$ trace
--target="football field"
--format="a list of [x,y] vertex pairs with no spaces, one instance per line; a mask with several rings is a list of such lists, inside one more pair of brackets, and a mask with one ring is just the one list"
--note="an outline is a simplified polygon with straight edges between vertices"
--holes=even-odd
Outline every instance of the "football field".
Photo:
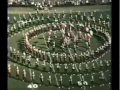
[[[69,13],[70,11],[75,12],[79,11],[82,12],[89,12],[96,11],[96,17],[98,17],[101,12],[104,15],[110,15],[111,17],[111,6],[109,5],[95,5],[91,6],[85,6],[67,7],[60,7],[54,8],[51,10],[42,11],[44,10],[39,11],[39,13],[54,13],[56,9],[56,13],[62,13],[64,11],[65,13]],[[32,84],[31,83],[22,81],[15,78],[12,78],[8,77],[8,90],[49,90],[68,90],[65,88],[60,89],[58,88],[53,86],[49,86],[47,80],[43,81],[45,82],[45,85],[40,85],[38,84],[38,88],[32,89],[33,88],[28,88],[28,85]],[[32,27],[27,28],[27,29],[15,34],[15,35],[8,38],[8,42],[9,46],[11,46],[15,48],[15,49],[20,51],[23,52],[25,48],[23,47],[24,45],[24,39],[23,34],[31,30],[34,27]],[[43,78],[48,78],[48,72],[46,72],[42,71],[42,67],[41,65],[40,70],[36,70],[33,68],[29,69],[27,66],[17,63],[13,62],[8,60],[8,64],[9,63],[12,65],[13,69],[14,70],[12,70],[14,74],[16,73],[15,68],[17,66],[21,67],[20,68],[20,70],[25,69],[28,74],[27,75],[27,79],[29,79],[30,78],[29,71],[35,71],[36,75],[36,79],[35,77],[36,82],[34,83],[38,83],[39,82],[39,73],[43,73],[45,77]],[[12,20],[15,15],[18,19],[19,17],[19,15],[26,14],[27,16],[29,12],[33,13],[37,13],[36,12],[33,8],[25,8],[11,7],[13,8],[8,8],[8,15],[10,16],[11,22]],[[31,44],[42,50],[46,50],[45,42],[43,36],[42,38],[42,34],[41,34],[36,38],[34,38],[30,40]],[[103,44],[103,43],[99,38],[95,36],[94,38],[93,36],[91,48],[94,49],[95,49]],[[107,85],[101,87],[99,86],[91,88],[87,88],[85,89],[88,90],[110,90],[111,88]],[[106,60],[111,60],[111,51],[110,51],[106,53],[101,59]],[[85,90],[84,88],[83,88],[73,87],[75,88],[71,88],[71,90]],[[68,77],[65,76],[64,82],[68,87],[68,81],[67,83]],[[53,82],[54,86],[57,82],[56,78],[53,78]],[[50,73],[52,77],[54,77],[54,74],[56,73]],[[111,35],[111,30],[109,30],[108,31]],[[33,63],[36,61],[34,60],[31,62]],[[109,77],[109,73],[105,75],[107,76],[108,75]],[[73,79],[76,80],[77,80],[77,78]],[[46,37],[47,37],[46,33],[45,36]],[[40,62],[41,64],[44,62]],[[22,76],[23,75],[19,76],[22,77]]]

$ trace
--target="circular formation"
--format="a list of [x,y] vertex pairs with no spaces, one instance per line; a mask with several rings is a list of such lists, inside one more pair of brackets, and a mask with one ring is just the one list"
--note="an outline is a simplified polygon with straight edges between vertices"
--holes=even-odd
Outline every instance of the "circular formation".
[[[34,30],[32,30],[30,31],[25,34],[25,44],[28,51],[34,56],[39,57],[40,60],[47,60],[45,61],[50,62],[50,60],[49,56],[52,55],[53,55],[52,59],[55,60],[52,62],[56,63],[60,63],[64,62],[63,63],[67,62],[70,63],[75,62],[79,63],[85,61],[83,62],[90,60],[91,56],[92,58],[94,54],[94,60],[96,55],[96,58],[100,56],[101,56],[101,53],[102,54],[109,49],[110,45],[111,41],[110,43],[111,37],[110,39],[109,33],[104,32],[100,31],[96,31],[96,33],[94,30],[95,33],[100,34],[101,34],[101,35],[106,41],[99,51],[98,50],[92,50],[91,53],[88,53],[88,51],[84,52],[84,53],[86,56],[85,55],[83,59],[82,60],[82,55],[83,53],[77,54],[76,50],[75,53],[71,55],[72,54],[68,52],[67,54],[65,53],[60,53],[60,54],[54,52],[52,53],[48,52],[50,51],[46,52],[41,50],[39,50],[31,45],[29,41],[32,38],[40,34],[41,33],[49,32],[48,33],[48,41],[45,41],[47,45],[48,49],[49,48],[51,43],[53,43],[53,49],[51,50],[55,51],[55,44],[54,46],[55,41],[51,40],[51,37],[53,37],[52,33],[53,35],[55,31],[51,31],[53,30],[56,30],[57,28],[57,31],[60,31],[59,27],[60,28],[58,24],[58,28],[56,24],[54,24],[54,28],[52,24],[51,27],[51,29],[49,29],[50,27],[50,25],[48,28],[46,25],[42,26],[44,25],[38,26],[38,28]],[[64,52],[64,50],[66,47],[68,50],[72,49],[68,47],[72,46],[69,44],[69,40],[68,42],[69,38],[68,37],[68,36],[64,36],[66,34],[61,34],[61,36],[59,37],[57,38],[56,34],[55,36],[54,34],[54,39],[55,37],[58,41],[58,39],[59,38],[63,36],[64,39],[62,42],[62,44],[59,43],[60,46],[63,46],[64,46],[62,49],[63,49],[62,51]],[[86,33],[87,38],[88,37],[88,41],[86,40],[88,42],[90,42],[91,37],[92,36],[88,34],[88,36],[87,35]],[[75,43],[75,44],[77,48],[77,45],[78,41],[72,40],[74,41],[70,43]],[[57,60],[62,58],[60,57],[61,55],[63,59],[64,58],[63,60]],[[73,36],[75,40],[77,38]],[[42,55],[41,54],[45,56],[41,57],[40,56]],[[64,41],[66,40],[65,39],[67,39],[67,37],[68,39],[68,40]],[[69,34],[68,31],[67,34]],[[71,38],[72,36],[72,35],[70,36]],[[65,44],[67,46],[65,47]],[[79,35],[84,35],[82,34]],[[98,52],[100,53],[99,55]],[[66,30],[68,30],[67,28]],[[47,30],[51,30],[49,31]],[[81,31],[79,32],[81,33]],[[43,36],[44,38],[44,35]],[[74,48],[74,45],[73,46]],[[78,58],[80,59],[77,59]]]
[[[26,75],[28,71],[22,68],[22,72],[23,74],[21,79],[20,75],[20,71],[19,66],[14,66],[8,65],[9,77],[12,77],[29,83],[31,82],[42,85],[53,86],[60,88],[65,88],[63,87],[70,89],[74,87],[84,88],[89,87],[89,88],[101,85],[105,85],[110,84],[110,70],[109,72],[111,63],[110,60],[101,60],[106,54],[110,52],[111,44],[111,37],[108,29],[110,29],[110,21],[109,16],[103,18],[102,13],[100,17],[100,18],[93,17],[96,12],[89,13],[91,12],[85,13],[75,12],[73,13],[64,13],[42,14],[38,13],[34,14],[33,15],[29,13],[28,16],[23,15],[23,17],[20,17],[20,20],[16,20],[15,16],[14,19],[14,23],[10,26],[8,30],[9,38],[14,38],[16,34],[17,35],[23,37],[24,39],[22,46],[23,51],[17,50],[13,47],[9,46],[9,54],[8,56],[10,61],[18,64],[29,69],[30,77],[29,79]],[[35,39],[39,37],[43,39],[39,39],[39,43],[44,45],[46,49],[38,48],[31,43],[32,39]],[[93,38],[97,38],[97,40],[101,40],[101,44],[96,48],[91,47],[93,42]],[[12,73],[11,68],[11,67],[16,68],[16,75]],[[46,79],[43,73],[45,73],[47,72],[48,76]],[[54,77],[56,83],[52,82]],[[47,83],[44,82],[45,78],[47,81]],[[84,48],[84,51],[79,49]],[[39,72],[39,75],[34,74]],[[39,79],[41,81],[38,81],[38,77]],[[80,46],[83,45],[84,47]],[[89,79],[85,78],[88,77]],[[67,79],[64,78],[66,77]]]

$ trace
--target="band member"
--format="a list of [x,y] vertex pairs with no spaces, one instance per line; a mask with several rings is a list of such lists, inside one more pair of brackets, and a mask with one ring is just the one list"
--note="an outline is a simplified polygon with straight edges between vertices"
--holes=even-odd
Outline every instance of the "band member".
[[68,55],[66,53],[62,53],[64,54],[64,62],[68,63],[69,62],[68,59]]
[[97,18],[93,17],[92,22],[93,26],[96,27],[96,19]]
[[10,20],[10,17],[8,15],[7,19],[9,23]]
[[51,56],[51,53],[50,52],[46,52],[46,59],[45,60],[50,63],[51,63],[51,59],[50,61],[51,57],[50,59]]
[[13,59],[17,60],[16,59],[16,49],[14,47],[13,52]]
[[51,39],[52,38],[48,37],[47,43],[48,49],[50,47],[51,43]]
[[12,49],[11,47],[12,52],[11,53],[13,61],[14,60],[16,60],[16,49]]
[[55,62],[56,62],[56,57],[55,59],[56,55],[55,52],[51,54],[52,56],[52,61]]
[[64,70],[66,74],[68,71],[68,66],[65,62],[64,66]]
[[110,17],[111,16],[107,15],[106,20],[106,22],[110,22]]
[[63,54],[61,52],[60,57],[60,62],[63,62]]
[[49,74],[52,70],[53,72],[53,64],[49,64],[49,69],[50,67]]
[[110,65],[110,61],[106,60],[105,59],[106,67],[109,67]]
[[63,78],[60,74],[60,76],[59,83],[61,87],[63,83]]
[[26,71],[27,70],[23,69],[23,82],[25,80],[26,82]]
[[93,14],[95,13],[91,12],[90,17],[92,19],[94,15]]
[[62,37],[63,39],[65,36],[65,30],[63,29],[59,30],[61,31]]
[[75,64],[73,62],[72,67],[72,71],[75,71],[76,67],[75,69]]
[[48,80],[49,85],[53,84],[52,83],[51,75],[49,75]]
[[13,49],[13,59],[17,60],[16,59],[16,49]]
[[58,62],[59,64],[60,60],[59,55],[60,54],[56,53],[56,62]]
[[26,17],[24,13],[22,16],[23,17],[23,21],[27,20],[26,19]]
[[91,37],[90,33],[86,33],[88,34],[85,34],[86,42],[87,46],[90,48]]
[[86,86],[84,87],[88,86],[88,82],[86,80],[85,82],[84,76],[82,76],[83,86]]
[[103,70],[104,69],[103,65],[103,61],[101,60],[99,61],[100,65],[99,63],[100,67],[100,70]]
[[76,52],[74,55],[74,59],[77,63],[78,61],[78,57],[77,59],[78,56]]
[[111,23],[110,22],[106,22],[106,28],[109,29],[110,29],[111,25]]
[[16,70],[16,77],[19,78],[19,73],[20,75],[19,71],[19,67],[17,65]]
[[93,72],[91,75],[90,85],[91,83],[90,88],[97,86],[99,84],[96,82],[95,81]]
[[29,18],[28,23],[29,26],[33,25],[32,24],[32,20],[33,19]]
[[10,27],[10,32],[9,30],[10,36],[14,34],[14,30],[13,27]]
[[37,16],[36,24],[39,25],[40,23],[40,18],[41,17]]
[[46,52],[45,51],[41,51],[43,52],[43,60],[46,60]]
[[43,84],[44,82],[44,77],[42,73],[39,75],[40,83]]
[[83,84],[82,85],[82,81],[77,81],[78,86],[81,88]]
[[10,77],[11,75],[11,66],[12,65],[8,64],[8,73]]
[[[63,42],[61,46],[61,47],[63,53],[65,49],[65,44]],[[62,40],[61,39],[61,41],[62,41]]]
[[16,55],[17,62],[20,62],[21,61],[21,57],[19,51],[18,52],[17,50]]
[[84,11],[83,16],[83,20],[86,21],[87,21],[86,11],[85,13]]
[[80,19],[83,23],[84,18],[82,14]]
[[107,83],[105,76],[103,71],[98,72],[100,73],[100,77],[99,78],[100,82],[100,86],[104,86],[105,83]]
[[43,67],[43,71],[46,71],[46,60],[44,60],[42,65]]
[[31,66],[31,56],[30,54],[26,60],[27,60],[27,65],[30,66]]
[[44,58],[44,54],[43,56],[44,51],[41,50],[41,59],[43,62]]
[[36,68],[40,67],[39,66],[39,58],[36,58],[35,67]]
[[44,21],[44,16],[41,17],[41,21],[44,25],[45,22]]
[[24,28],[25,28],[25,22],[23,21],[21,21],[21,27]]
[[17,19],[14,15],[13,20],[15,24],[17,21]]
[[40,60],[42,55],[40,54],[42,54],[40,49],[38,52],[38,58],[39,56]]
[[18,30],[19,32],[22,28],[21,22],[16,23],[18,24]]
[[89,68],[88,63],[85,63],[85,69],[88,76],[89,70]]
[[48,37],[52,37],[53,33],[54,32],[50,29],[48,33]]
[[96,67],[94,62],[92,62],[92,67],[93,75],[96,71]]
[[83,82],[81,74],[78,75],[80,79],[77,83],[80,88],[82,88],[83,84]]
[[70,85],[73,85],[73,75],[70,75],[70,77],[69,81]]
[[56,66],[57,71],[60,72],[61,67],[59,63],[57,63]]
[[[52,23],[53,29],[54,30],[56,30],[56,26],[57,27],[55,23]],[[54,32],[53,33],[54,35]]]
[[29,11],[28,15],[30,19],[31,18],[32,20],[32,16],[33,17],[31,13]]
[[27,53],[23,52],[22,60],[22,64],[25,64],[26,58],[26,54]]
[[55,53],[55,50],[56,44],[54,40],[53,43],[52,49]]
[[93,36],[93,32],[90,28],[89,34],[90,32],[91,38]]
[[78,68],[80,73],[82,74],[83,73],[82,70],[82,63],[79,63],[79,68]]
[[10,57],[13,58],[13,48],[11,47],[9,48],[10,52]]
[[54,31],[53,34],[55,39],[57,39],[57,31]]
[[35,74],[33,70],[32,75],[32,81],[36,80],[35,79]]
[[83,39],[83,34],[80,29],[78,32],[78,39]]
[[94,53],[95,55],[94,50],[90,50],[90,57],[94,59],[95,59]]
[[35,20],[36,22],[34,15],[32,18],[32,24],[35,25]]
[[71,59],[71,55],[67,55],[68,58],[68,62],[73,62],[72,57]]
[[104,19],[102,22],[102,25],[105,29],[106,27],[106,23]]
[[70,86],[69,88],[68,86],[67,90],[71,90]]
[[101,13],[100,18],[100,20],[103,21],[104,19],[103,20],[103,15]]

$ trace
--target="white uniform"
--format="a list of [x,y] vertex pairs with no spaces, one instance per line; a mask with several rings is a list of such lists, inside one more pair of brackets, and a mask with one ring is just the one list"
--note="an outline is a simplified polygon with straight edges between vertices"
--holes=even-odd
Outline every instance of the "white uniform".
[[36,79],[35,78],[35,74],[33,70],[32,75],[32,80]]
[[72,64],[72,70],[75,70],[75,64]]
[[72,84],[73,79],[71,74],[70,76],[70,83]]
[[68,68],[67,64],[64,64],[65,67],[63,68],[66,70],[68,70]]
[[8,72],[9,76],[11,73],[11,66],[12,65],[8,64]]
[[17,65],[16,70],[16,76],[19,77],[19,67]]
[[62,84],[63,79],[61,75],[60,77],[60,83],[62,86]]
[[41,82],[42,84],[44,80],[44,77],[42,73],[41,73],[39,77]]
[[51,78],[51,76],[48,77],[49,84],[51,84],[52,83]]
[[91,81],[94,81],[94,77],[92,73],[91,76]]
[[100,75],[99,79],[100,79],[102,83],[102,85],[105,80],[105,76],[103,72],[104,71],[100,71]]
[[26,79],[26,71],[27,70],[23,69],[23,79]]
[[77,81],[78,86],[81,87],[82,86],[82,82],[81,81]]

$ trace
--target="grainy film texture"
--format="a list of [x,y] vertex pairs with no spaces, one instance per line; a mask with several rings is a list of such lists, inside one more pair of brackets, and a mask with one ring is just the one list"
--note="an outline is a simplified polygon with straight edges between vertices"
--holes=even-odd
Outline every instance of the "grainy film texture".
[[112,0],[8,0],[8,27],[7,31],[8,33],[8,90],[110,90],[111,88],[111,21],[111,6]]

